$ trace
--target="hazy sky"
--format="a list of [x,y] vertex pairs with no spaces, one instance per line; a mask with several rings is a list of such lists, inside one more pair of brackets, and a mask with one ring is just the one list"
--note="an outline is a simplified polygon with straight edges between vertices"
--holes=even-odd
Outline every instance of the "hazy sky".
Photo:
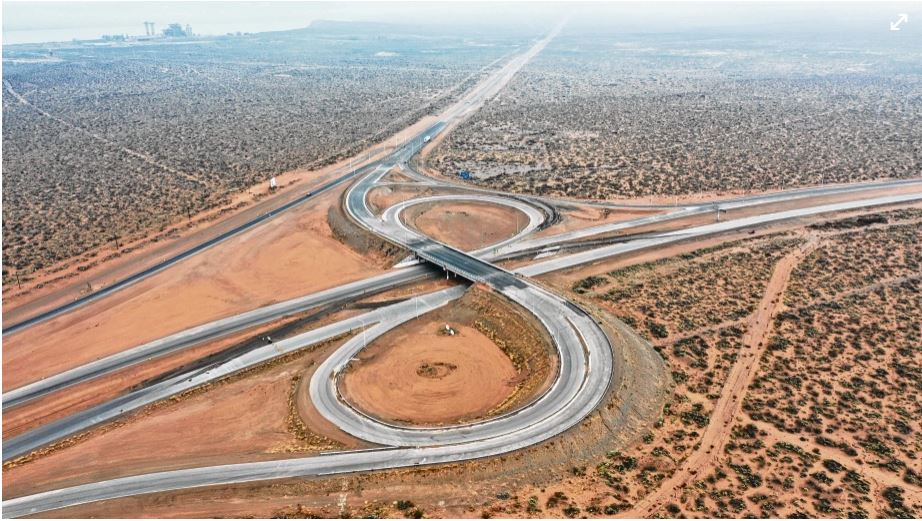
[[57,35],[64,40],[75,38],[96,38],[105,33],[144,34],[143,21],[156,22],[158,31],[168,23],[177,22],[191,25],[196,34],[222,34],[235,31],[252,32],[300,28],[308,26],[312,20],[379,21],[398,23],[445,23],[512,22],[524,12],[535,21],[552,21],[562,11],[559,5],[550,3],[533,6],[521,4],[398,3],[325,2],[9,2],[3,1],[3,42],[8,43],[37,42],[50,35]]
[[567,15],[572,15],[573,23],[609,24],[620,29],[652,32],[717,27],[761,30],[774,25],[821,34],[825,29],[885,31],[888,22],[901,12],[911,12],[911,20],[903,29],[919,34],[922,21],[921,2],[829,3],[729,3],[601,3],[577,4],[515,2],[511,3],[287,2],[9,2],[3,1],[3,43],[27,43],[97,38],[103,34],[144,34],[143,21],[155,21],[158,31],[171,22],[189,24],[197,34],[221,34],[238,31],[255,32],[306,27],[312,20],[379,21],[391,23],[494,27],[529,25],[540,29]]

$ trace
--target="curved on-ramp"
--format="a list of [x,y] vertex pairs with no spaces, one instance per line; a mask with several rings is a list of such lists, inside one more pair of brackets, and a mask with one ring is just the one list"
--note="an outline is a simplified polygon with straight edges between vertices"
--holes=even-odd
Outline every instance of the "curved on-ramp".
[[[384,446],[381,450],[330,454],[298,459],[188,469],[122,478],[72,487],[3,501],[4,516],[14,517],[107,499],[186,488],[310,475],[322,475],[460,461],[497,455],[540,443],[576,425],[596,407],[607,390],[613,362],[610,343],[597,323],[582,310],[558,297],[487,262],[416,233],[399,222],[400,209],[393,209],[394,222],[381,220],[371,214],[366,203],[367,192],[388,169],[378,168],[353,186],[345,199],[348,211],[363,226],[454,272],[466,274],[473,280],[486,283],[535,315],[548,331],[558,351],[561,363],[557,380],[541,398],[519,410],[501,417],[458,427],[434,428],[404,428],[383,424],[358,413],[339,399],[335,386],[336,376],[354,355],[365,346],[370,334],[372,338],[416,316],[408,304],[402,313],[390,314],[361,335],[356,335],[342,346],[317,369],[310,383],[311,397],[321,414],[345,431],[355,436]],[[425,303],[422,310],[432,309],[462,294],[465,286],[457,286],[418,298]],[[527,209],[532,229],[541,222],[538,210]]]

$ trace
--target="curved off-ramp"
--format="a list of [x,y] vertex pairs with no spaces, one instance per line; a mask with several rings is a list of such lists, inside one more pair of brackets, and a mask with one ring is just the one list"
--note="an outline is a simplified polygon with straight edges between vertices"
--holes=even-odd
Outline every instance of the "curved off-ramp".
[[[538,444],[577,425],[598,406],[606,392],[613,367],[611,344],[597,323],[580,308],[521,277],[591,262],[630,250],[758,224],[758,219],[663,234],[648,242],[634,241],[631,246],[615,245],[549,261],[511,273],[481,258],[499,249],[510,250],[560,242],[560,237],[523,245],[518,240],[527,235],[525,231],[499,245],[469,254],[428,238],[405,226],[400,219],[402,209],[421,203],[420,199],[397,204],[378,218],[367,207],[367,195],[389,169],[406,161],[421,148],[423,135],[433,135],[447,126],[443,120],[377,165],[373,165],[347,193],[344,202],[349,215],[368,230],[413,251],[416,256],[464,278],[486,284],[532,313],[547,328],[561,359],[559,375],[549,390],[532,404],[500,417],[457,427],[419,428],[388,425],[358,413],[337,397],[335,378],[368,340],[415,317],[418,312],[434,309],[462,295],[466,286],[457,286],[419,297],[355,318],[366,331],[346,342],[315,371],[308,390],[321,414],[345,431],[357,437],[382,445],[381,449],[338,453],[302,458],[178,470],[102,481],[3,501],[4,517],[15,517],[75,505],[133,495],[215,485],[376,470],[460,461],[497,455]],[[450,116],[458,119],[469,112],[471,102],[478,102],[500,88],[503,80],[546,43],[545,39],[513,62],[477,96],[468,99]],[[294,350],[304,346],[299,342],[312,341],[355,324],[339,322],[330,331],[317,330],[253,353],[246,363],[257,363],[272,356],[272,349]],[[512,206],[519,203],[528,208],[530,234],[542,221],[540,208],[523,198],[480,196],[439,196],[442,200],[465,197]],[[910,197],[880,198],[854,207],[919,199],[919,193]],[[808,215],[780,213],[764,217],[762,222]],[[240,369],[240,358],[221,369],[230,372]],[[713,206],[703,205],[686,209],[691,212],[713,211]],[[569,241],[600,229],[572,233]],[[829,205],[823,211],[835,211],[853,206]],[[202,373],[203,379],[215,376]],[[741,200],[737,204],[754,204]]]
[[[183,470],[136,476],[83,485],[4,501],[4,515],[12,517],[90,502],[144,493],[221,484],[310,475],[320,475],[460,461],[497,455],[540,443],[576,425],[598,405],[607,390],[613,362],[609,341],[597,323],[581,309],[539,287],[487,262],[421,235],[399,222],[400,208],[391,209],[390,222],[375,217],[367,207],[367,193],[389,168],[385,166],[378,168],[355,184],[346,194],[345,203],[349,213],[357,222],[378,234],[411,250],[419,256],[474,281],[485,283],[534,314],[548,331],[560,356],[560,371],[554,384],[541,398],[521,409],[501,417],[455,428],[402,428],[381,423],[359,414],[338,398],[335,386],[336,375],[365,344],[368,336],[380,334],[415,316],[408,304],[402,313],[390,313],[369,329],[344,344],[315,372],[310,384],[310,392],[318,411],[343,430],[357,437],[386,446],[382,450],[331,454],[293,460],[252,463]],[[461,295],[466,288],[458,286],[422,297],[429,300],[423,310],[431,309]],[[529,232],[543,223],[543,214],[537,209],[519,206],[529,217]]]

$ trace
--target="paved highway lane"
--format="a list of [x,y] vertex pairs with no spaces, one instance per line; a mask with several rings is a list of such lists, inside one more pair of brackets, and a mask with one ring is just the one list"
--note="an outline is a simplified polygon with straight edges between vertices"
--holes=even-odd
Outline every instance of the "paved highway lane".
[[280,319],[286,316],[317,307],[352,301],[432,276],[435,272],[430,266],[420,265],[385,273],[381,275],[347,284],[194,327],[115,354],[4,393],[2,397],[2,407],[5,411],[50,393],[171,353],[248,328]]
[[[344,431],[362,439],[382,445],[415,447],[469,443],[506,438],[513,444],[524,428],[557,420],[572,424],[583,418],[574,416],[587,405],[598,404],[607,389],[612,367],[612,348],[598,324],[582,310],[561,298],[486,261],[425,236],[405,226],[399,219],[401,212],[413,202],[400,203],[386,210],[380,219],[367,206],[367,196],[390,166],[383,165],[348,188],[344,201],[347,213],[357,222],[371,231],[414,252],[417,256],[472,281],[487,284],[534,315],[547,330],[558,353],[560,367],[556,380],[548,391],[528,406],[501,417],[459,426],[428,428],[391,425],[372,419],[351,407],[337,394],[337,377],[363,346],[355,338],[318,368],[310,383],[311,399],[321,414]],[[544,217],[540,211],[516,201],[507,204],[518,205],[532,217],[529,226],[536,228]],[[388,330],[390,325],[383,323],[367,333],[376,336]],[[440,199],[477,198],[489,201],[492,196],[448,196]]]
[[[351,216],[361,215],[357,221],[393,241],[409,247],[419,256],[433,260],[453,271],[465,273],[473,280],[487,283],[534,314],[548,330],[560,354],[561,370],[552,389],[530,406],[503,417],[452,429],[402,429],[359,418],[361,435],[375,440],[389,434],[396,434],[394,441],[402,445],[419,443],[426,438],[430,446],[423,448],[396,448],[378,452],[349,453],[319,457],[324,467],[317,474],[379,468],[383,465],[370,461],[383,456],[387,468],[460,460],[504,453],[543,441],[577,424],[597,406],[607,388],[612,369],[611,346],[599,327],[585,312],[558,297],[499,268],[455,249],[376,218],[367,210],[366,194],[387,170],[388,166],[376,169],[352,187],[344,200]],[[202,485],[228,479],[236,481],[280,477],[281,467],[295,468],[300,475],[319,458],[301,460],[197,469],[129,478],[4,501],[5,512],[19,515],[76,501],[84,502],[166,487]],[[353,350],[359,348],[357,337],[339,349],[330,363],[312,377],[311,387],[335,390],[335,385],[321,385],[334,381]],[[318,399],[321,412],[328,408],[347,413],[352,410],[340,400],[325,401]],[[386,323],[379,324],[377,332],[392,328],[396,319],[391,315]],[[540,50],[550,37],[535,46]],[[61,432],[60,425],[48,432]],[[393,232],[408,239],[402,242]]]
[[660,223],[697,215],[715,214],[718,209],[723,211],[776,203],[790,202],[808,198],[846,194],[854,194],[866,191],[877,191],[887,189],[916,189],[922,186],[922,180],[914,179],[865,183],[854,185],[840,185],[825,187],[816,187],[737,198],[677,208],[670,212],[613,223],[607,223],[543,237],[519,241],[513,244],[508,244],[498,249],[496,253],[500,256],[527,251],[553,247],[561,244],[617,231],[622,231],[650,224]]
[[[380,451],[339,453],[300,459],[199,468],[130,477],[57,490],[20,498],[4,500],[4,517],[15,517],[101,500],[146,493],[232,483],[238,483],[303,476],[318,476],[465,460],[518,449],[528,445],[536,427],[529,427],[521,431],[521,440],[506,446],[506,440],[489,439],[467,444],[413,448],[386,448]],[[642,248],[655,246],[652,241],[672,242],[687,239],[691,234],[718,233],[716,223],[695,229],[672,232],[661,237],[601,248],[538,264],[522,269],[523,273],[535,275],[552,271]],[[845,210],[921,200],[921,194],[906,194],[898,196],[876,198],[789,211],[749,218],[745,222],[728,221],[718,224],[726,231],[771,221]],[[556,431],[563,432],[568,426],[562,423]],[[544,431],[541,435],[550,435],[552,431]]]
[[[9,392],[4,395],[4,407],[12,407],[44,395],[149,359],[182,349],[208,339],[220,336],[312,307],[350,300],[372,292],[384,290],[429,275],[429,267],[418,266],[409,268],[275,305],[196,327],[77,368]],[[4,459],[13,458],[51,442],[90,427],[92,422],[101,423],[148,402],[151,396],[160,396],[162,388],[145,388],[137,394],[127,395],[93,409],[25,434],[5,444]],[[417,153],[424,143],[424,137],[434,135],[444,128],[444,122],[437,122],[391,155],[391,161],[376,163],[374,167],[363,170],[374,172],[373,180],[377,181],[398,161],[403,161]],[[175,386],[167,386],[162,389],[175,389]],[[367,210],[363,197],[362,206]]]
[[[114,419],[139,408],[287,354],[361,328],[384,321],[392,327],[416,316],[416,312],[425,313],[463,295],[466,286],[456,286],[434,293],[418,297],[337,322],[290,338],[271,343],[215,366],[180,374],[153,385],[124,395],[7,440],[3,441],[3,457],[5,461],[21,456],[52,443]],[[361,341],[367,335],[358,335],[357,339]]]
[[479,258],[498,250],[504,246],[521,240],[541,227],[547,217],[543,211],[535,206],[514,198],[483,195],[473,195],[459,194],[422,197],[408,200],[395,204],[384,211],[382,215],[382,219],[397,226],[406,233],[410,232],[400,217],[407,208],[422,204],[429,204],[445,202],[477,202],[510,207],[524,214],[527,220],[524,227],[516,232],[513,236],[469,253]]
[[922,192],[878,197],[796,209],[719,222],[675,231],[667,232],[640,239],[589,250],[534,264],[519,269],[515,272],[525,276],[534,276],[590,263],[617,255],[700,237],[797,218],[877,206],[911,202],[922,200]]
[[[205,339],[215,337],[302,310],[334,302],[345,301],[427,276],[427,268],[419,267],[387,273],[383,275],[263,308],[201,326],[164,338],[10,392],[4,395],[4,408],[76,383],[179,349]],[[711,234],[734,230],[780,220],[863,207],[919,200],[922,194],[906,194],[812,207],[737,220],[733,220],[662,234],[586,251],[520,268],[518,272],[523,275],[532,276],[603,259],[612,256],[632,252]],[[410,233],[397,218],[401,210],[411,205],[413,200],[393,206],[384,212],[385,220],[398,225],[405,235]],[[538,222],[538,214],[532,208],[532,224]],[[465,257],[461,256],[450,262],[465,262]],[[493,250],[490,246],[479,252]],[[470,196],[457,196],[465,200]],[[493,255],[487,253],[486,259]]]
[[[336,380],[351,359],[371,339],[416,316],[417,304],[422,313],[461,295],[466,287],[458,286],[421,297],[416,300],[381,309],[373,322],[369,313],[360,320],[361,327],[372,326],[361,335],[352,337],[321,365],[310,382],[309,391],[318,411],[348,433],[385,446],[381,450],[330,454],[307,458],[207,467],[136,476],[79,486],[3,501],[4,516],[18,516],[83,503],[137,494],[204,486],[302,476],[316,476],[459,461],[498,455],[542,442],[574,426],[594,410],[604,394],[613,370],[611,345],[594,320],[578,307],[491,263],[421,235],[403,225],[398,208],[381,220],[372,214],[366,204],[367,193],[389,169],[408,160],[423,144],[418,138],[366,173],[346,194],[345,203],[350,216],[370,230],[414,251],[416,255],[474,281],[484,282],[534,314],[550,333],[561,360],[560,374],[549,390],[525,407],[500,417],[461,426],[434,429],[389,425],[370,418],[346,404],[338,394]],[[146,394],[110,404],[101,414],[121,414],[125,407],[143,405],[143,400],[154,399],[189,385],[197,385],[280,355],[279,346],[294,351],[350,325],[344,321],[268,346],[228,362],[145,389]],[[519,270],[524,274],[537,274],[603,258],[623,252],[670,242],[755,225],[772,219],[760,221],[737,220],[679,231],[555,259]],[[435,135],[453,118],[463,117],[476,104],[494,94],[526,60],[514,60],[466,99],[423,135]],[[68,418],[69,423],[48,432],[81,428],[80,419]],[[715,211],[711,205],[682,209],[692,211]],[[788,212],[778,212],[774,219],[795,218]],[[83,427],[96,420],[85,416]],[[737,204],[760,204],[740,199]],[[556,241],[575,239],[565,234]],[[531,50],[543,48],[544,40]]]
[[359,169],[347,173],[308,193],[217,236],[191,248],[181,252],[148,268],[103,288],[83,296],[73,301],[9,326],[4,326],[2,332],[3,336],[21,331],[39,323],[49,320],[112,294],[164,270],[188,258],[213,247],[231,238],[247,231],[283,213],[295,208],[359,175],[366,173],[377,166],[381,162],[377,161]]

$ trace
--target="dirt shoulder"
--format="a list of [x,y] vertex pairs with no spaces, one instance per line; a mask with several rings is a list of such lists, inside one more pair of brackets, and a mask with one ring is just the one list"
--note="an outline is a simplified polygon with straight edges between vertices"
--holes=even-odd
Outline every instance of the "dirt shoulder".
[[341,339],[309,348],[237,375],[155,404],[89,433],[77,441],[24,464],[6,467],[3,472],[3,497],[17,496],[75,484],[110,479],[121,476],[180,468],[292,457],[298,454],[315,454],[319,451],[348,447],[358,448],[365,445],[340,433],[337,440],[327,437],[321,429],[315,430],[303,421],[296,402],[296,393],[303,379],[309,379],[314,367],[345,340]]
[[[404,518],[409,511],[420,509],[426,517],[480,518],[486,513],[495,517],[528,517],[528,491],[533,490],[542,495],[564,476],[572,476],[571,471],[604,457],[605,453],[635,444],[658,418],[671,387],[663,361],[649,344],[604,311],[593,308],[591,302],[583,302],[600,316],[614,347],[616,373],[602,406],[576,427],[548,442],[500,457],[443,466],[414,468],[322,479],[297,479],[192,490],[120,499],[56,511],[57,516],[103,516],[230,517],[315,516],[328,517],[373,515],[377,517]],[[399,509],[395,500],[404,500],[415,505],[408,509]]]

